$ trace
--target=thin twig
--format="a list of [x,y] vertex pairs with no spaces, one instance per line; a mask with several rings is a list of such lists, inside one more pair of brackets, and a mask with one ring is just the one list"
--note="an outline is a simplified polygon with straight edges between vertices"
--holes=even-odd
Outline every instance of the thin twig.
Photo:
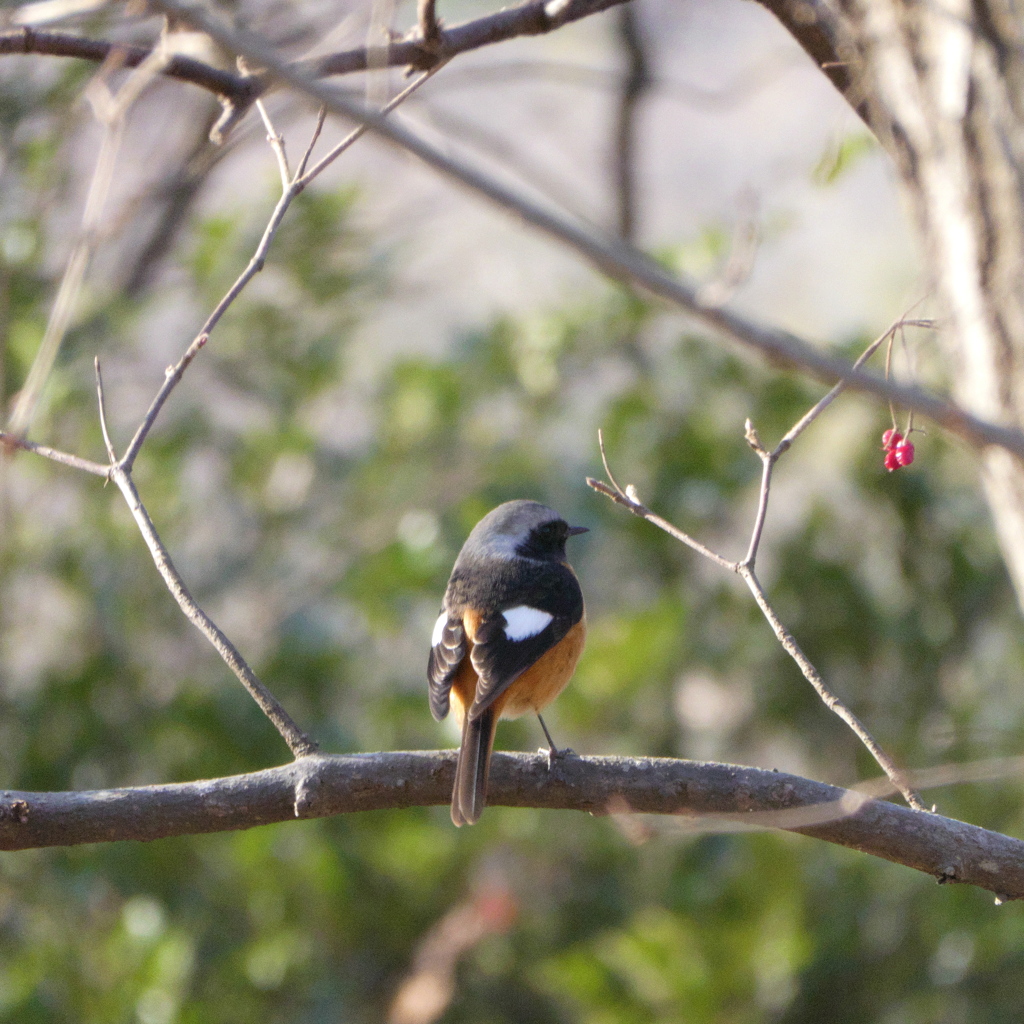
[[143,536],[158,571],[184,614],[208,639],[278,731],[296,758],[316,752],[318,748],[315,742],[301,731],[274,696],[260,681],[235,646],[195,601],[173,563],[140,497],[131,475],[132,465],[141,443],[171,391],[206,340],[206,335],[200,335],[192,344],[177,365],[168,369],[164,384],[150,408],[131,446],[119,462],[116,458],[106,423],[105,400],[99,358],[95,362],[99,414],[104,440],[111,463],[105,467],[0,432],[0,443],[31,451],[67,465],[113,480],[121,491]]
[[291,173],[286,155],[284,139],[274,126],[264,103],[262,99],[258,99],[255,104],[267,131],[267,139],[271,146],[277,159],[283,192],[287,191],[291,183]]
[[[885,360],[884,375],[887,381],[890,377],[892,354],[894,339],[894,334],[889,334]],[[897,429],[897,422],[895,409],[891,398],[888,404],[893,429]]]
[[[849,725],[911,807],[917,810],[927,810],[920,799],[907,784],[905,774],[880,747],[856,716],[826,688],[821,677],[780,621],[767,600],[750,564],[730,562],[706,547],[646,508],[628,488],[626,494],[600,481],[587,477],[588,485],[680,541],[724,568],[737,573],[743,578],[784,649],[793,659],[826,705]],[[765,462],[766,469],[771,463]]]
[[111,465],[115,464],[117,460],[108,430],[106,417],[104,392],[99,355],[94,357],[94,363],[100,424],[105,445]]
[[316,752],[317,744],[298,727],[274,696],[259,680],[235,646],[195,601],[173,563],[154,526],[128,470],[122,463],[110,468],[110,475],[121,491],[143,536],[157,569],[174,598],[185,615],[208,639],[231,670],[242,683],[267,717],[271,721],[296,757]]
[[585,482],[593,489],[607,496],[639,517],[648,521],[681,542],[722,567],[734,572],[738,571],[737,563],[724,558],[650,510],[637,498],[633,489],[629,488],[624,492],[610,486],[601,481],[588,477]]
[[758,506],[746,556],[740,564],[744,566],[754,567],[766,517],[772,476],[775,462],[778,456],[774,453],[768,453],[761,445],[756,432],[751,421],[747,418],[745,434],[749,444],[762,460],[762,478],[759,493]]
[[315,127],[310,140],[303,154],[295,173],[295,179],[301,179],[304,175],[309,161],[316,144],[321,134],[325,122],[327,110],[322,105],[319,110]]
[[905,773],[887,753],[881,748],[860,721],[825,685],[820,675],[781,621],[768,601],[752,567],[748,565],[741,565],[738,570],[770,625],[783,648],[797,664],[805,678],[809,681],[827,707],[851,728],[910,806],[923,812],[928,809],[911,787]]
[[[845,381],[841,381],[812,408],[783,438],[776,450],[779,455],[822,413],[849,384]],[[895,323],[869,345],[853,365],[853,369],[857,370],[867,361],[887,338],[891,338],[897,330],[901,331],[907,327],[917,327],[925,329],[935,329],[938,322],[929,318],[918,318],[910,319],[902,318]],[[888,364],[885,372],[888,377]]]
[[[848,386],[848,382],[840,381],[788,431],[773,450],[769,452],[758,442],[756,433],[749,419],[746,424],[746,439],[765,464],[757,514],[747,555],[741,564],[754,566],[766,512],[774,463],[789,449],[794,442]],[[891,339],[897,331],[909,326],[933,329],[936,322],[930,319],[900,319],[894,323],[868,346],[853,364],[853,369],[858,370],[877,350],[887,339]]]
[[[216,306],[178,364],[169,370],[162,386],[131,442],[122,461],[130,470],[147,435],[165,401],[200,348],[206,343],[210,334],[231,305],[252,279],[264,267],[266,255],[291,203],[300,192],[365,132],[365,125],[353,131],[315,166],[300,177],[296,176],[284,189],[273,211],[259,243],[249,263]],[[443,65],[439,64],[436,68],[426,72],[389,103],[384,111],[391,111],[436,72]],[[313,140],[307,150],[307,157],[320,130],[319,119]]]
[[[786,652],[790,655],[826,705],[852,729],[911,807],[918,810],[926,809],[909,782],[906,774],[878,744],[859,720],[825,685],[820,675],[778,617],[769,603],[755,573],[755,563],[767,513],[773,470],[777,461],[791,446],[794,440],[816,420],[847,386],[841,381],[810,409],[786,434],[772,451],[766,450],[760,441],[751,421],[747,419],[745,433],[749,444],[762,460],[762,477],[757,511],[747,555],[737,568]],[[891,340],[909,321],[899,320],[871,343],[854,363],[855,370],[865,363],[887,338]],[[913,321],[915,326],[932,327],[932,321]]]
[[[796,439],[846,388],[846,382],[842,381],[836,385],[791,428],[779,443],[774,453],[776,458],[789,448]],[[870,344],[853,365],[856,370],[867,361],[887,338],[891,337],[897,326],[895,323]],[[933,321],[914,321],[915,326],[933,326]]]
[[[98,357],[95,364],[101,425],[110,465],[101,468],[96,464],[0,433],[0,440],[11,447],[33,451],[55,460],[114,480],[130,507],[159,572],[184,614],[208,639],[283,737],[296,757],[316,751],[317,745],[300,730],[271,692],[259,681],[238,650],[195,601],[173,564],[142,502],[131,476],[134,463],[164,404],[226,310],[264,263],[266,253],[291,202],[305,187],[364,132],[364,128],[357,129],[311,170],[306,172],[305,167],[322,128],[324,116],[322,112],[295,176],[289,180],[283,142],[263,110],[271,142],[277,154],[283,181],[282,195],[275,207],[256,251],[246,268],[219,303],[177,364],[167,369],[164,381],[121,459],[117,461],[107,427],[104,395]],[[391,110],[431,75],[428,71],[387,106]]]
[[110,468],[109,463],[105,465],[29,441],[15,434],[0,431],[0,446],[10,451],[19,450],[24,450],[81,471],[104,478],[109,476]]
[[[307,173],[297,177],[295,184],[304,187],[321,173],[355,142],[365,134],[368,129],[367,124],[361,124],[350,133],[327,154]],[[448,63],[447,59],[438,62],[392,98],[381,110],[381,115],[387,115],[416,91]]]
[[599,448],[604,469],[607,476],[608,480],[619,495],[625,497],[625,493],[619,485],[612,472],[607,458],[603,434],[603,430],[599,427],[598,435]]
[[120,466],[130,473],[143,443],[168,397],[181,378],[184,372],[208,339],[208,335],[204,331],[193,341],[177,364],[167,369],[164,382],[154,399],[120,462]]

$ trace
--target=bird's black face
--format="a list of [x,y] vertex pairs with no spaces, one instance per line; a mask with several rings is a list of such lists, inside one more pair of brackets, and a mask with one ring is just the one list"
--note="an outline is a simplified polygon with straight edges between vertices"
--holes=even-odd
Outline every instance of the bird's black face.
[[517,554],[534,559],[551,559],[562,560],[566,558],[565,545],[567,538],[587,531],[586,527],[570,527],[563,519],[554,519],[540,524],[532,529],[526,539],[517,547]]

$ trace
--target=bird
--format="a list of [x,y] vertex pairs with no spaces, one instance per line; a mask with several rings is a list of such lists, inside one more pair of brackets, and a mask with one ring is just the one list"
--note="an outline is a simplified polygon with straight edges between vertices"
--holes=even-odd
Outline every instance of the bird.
[[452,709],[462,729],[450,813],[455,826],[476,823],[484,808],[497,719],[536,712],[549,745],[549,761],[559,753],[540,714],[570,680],[583,649],[586,635],[585,605],[578,579],[567,561],[566,539],[589,531],[586,527],[569,525],[557,512],[533,500],[513,500],[500,505],[481,519],[470,533],[455,562],[432,635],[428,667],[430,710],[438,722]]

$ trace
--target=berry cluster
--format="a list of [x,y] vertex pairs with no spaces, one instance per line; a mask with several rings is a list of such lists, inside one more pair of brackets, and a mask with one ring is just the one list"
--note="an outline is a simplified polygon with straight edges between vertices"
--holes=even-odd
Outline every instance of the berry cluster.
[[901,433],[894,429],[887,429],[882,436],[883,449],[885,453],[884,466],[890,472],[902,467],[908,466],[914,461],[915,451],[913,443],[905,439]]

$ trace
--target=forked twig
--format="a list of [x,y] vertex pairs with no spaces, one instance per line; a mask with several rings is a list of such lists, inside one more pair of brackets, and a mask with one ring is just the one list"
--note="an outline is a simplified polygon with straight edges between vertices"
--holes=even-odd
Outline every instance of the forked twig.
[[[860,720],[825,685],[821,676],[774,611],[755,572],[755,563],[767,513],[773,469],[777,459],[790,448],[793,442],[835,399],[847,386],[842,380],[792,427],[772,451],[762,445],[750,419],[745,424],[745,439],[762,461],[762,474],[757,511],[746,556],[742,561],[731,561],[716,553],[652,512],[640,500],[631,484],[624,489],[617,483],[608,465],[602,432],[597,432],[603,464],[610,484],[587,477],[588,485],[669,534],[715,563],[741,576],[783,648],[795,662],[825,704],[851,728],[910,806],[918,811],[927,809],[913,789],[906,773],[878,744]],[[853,366],[857,369],[889,338],[906,326],[934,327],[933,321],[900,319],[868,346]]]
[[[745,427],[745,436],[752,449],[758,454],[763,464],[763,476],[755,522],[747,554],[742,565],[754,566],[766,515],[772,475],[775,463],[791,447],[793,443],[832,403],[847,388],[847,382],[840,381],[802,417],[784,436],[773,450],[769,451],[762,446],[751,422],[747,420]],[[853,364],[853,369],[858,370],[878,349],[881,345],[907,326],[914,326],[929,329],[936,327],[935,321],[928,319],[907,319],[901,318],[871,343]]]
[[[292,202],[320,173],[365,133],[365,126],[360,126],[350,133],[310,170],[303,171],[322,128],[322,118],[318,118],[318,122],[309,145],[299,166],[274,208],[258,245],[249,263],[216,306],[179,362],[167,375],[164,383],[135,434],[124,457],[127,467],[131,468],[160,409],[190,363],[228,309],[256,274],[262,270],[271,244]],[[389,113],[443,66],[439,65],[423,74],[389,102],[382,112]]]
[[[369,130],[368,124],[361,124],[353,130],[311,169],[306,173],[297,173],[296,182],[300,191]],[[380,111],[380,115],[387,115],[418,89],[447,63],[448,59],[440,61],[392,98]]]
[[[311,170],[306,169],[324,124],[325,110],[321,110],[312,137],[294,174],[289,171],[284,144],[262,104],[258,103],[282,178],[282,194],[273,211],[252,259],[207,319],[203,327],[176,364],[166,369],[165,378],[122,457],[118,459],[108,430],[105,398],[99,359],[94,360],[100,424],[109,461],[106,466],[36,444],[18,436],[0,431],[0,445],[11,450],[26,450],[115,482],[132,512],[161,577],[186,617],[203,633],[276,728],[296,758],[317,752],[317,744],[298,727],[277,699],[258,678],[232,642],[195,601],[167,551],[143,503],[131,475],[136,458],[167,399],[230,305],[264,264],[266,253],[291,203],[303,189],[365,132],[364,126],[353,131]],[[387,105],[385,113],[393,109],[430,77],[440,65],[422,75]]]

